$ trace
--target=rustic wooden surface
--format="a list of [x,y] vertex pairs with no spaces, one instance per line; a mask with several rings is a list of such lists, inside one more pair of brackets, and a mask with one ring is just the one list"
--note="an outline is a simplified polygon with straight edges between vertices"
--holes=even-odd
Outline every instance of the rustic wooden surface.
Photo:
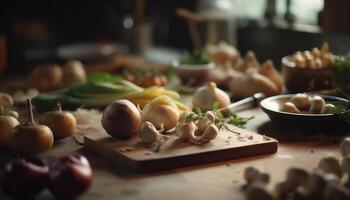
[[199,145],[194,145],[187,142],[179,142],[173,137],[168,138],[161,146],[143,144],[139,137],[134,137],[128,140],[117,140],[104,132],[99,134],[93,133],[84,136],[84,145],[87,149],[92,151],[113,162],[118,165],[139,173],[153,172],[197,165],[246,157],[274,153],[277,151],[277,146],[278,142],[272,138],[258,134],[252,131],[232,126],[229,129],[235,133],[222,129],[215,139],[207,143]]
[[[337,146],[332,139],[326,137],[312,136],[305,136],[300,132],[295,130],[291,130],[286,127],[278,127],[271,123],[267,117],[259,108],[242,111],[240,115],[256,117],[248,123],[247,129],[258,131],[260,133],[279,138],[279,145],[278,152],[274,154],[251,157],[243,159],[220,162],[162,172],[140,175],[136,175],[129,171],[120,168],[96,154],[88,151],[83,147],[77,144],[72,138],[68,138],[55,144],[54,148],[41,156],[50,161],[55,158],[71,153],[78,152],[84,154],[88,158],[92,165],[93,171],[93,184],[89,191],[80,198],[83,199],[128,199],[132,200],[145,199],[166,199],[170,200],[175,199],[191,200],[198,199],[204,200],[208,199],[244,199],[239,189],[244,182],[242,176],[243,170],[248,166],[255,166],[264,170],[271,174],[272,184],[284,180],[285,170],[291,166],[300,166],[310,170],[316,166],[319,159],[323,156],[329,153],[333,153],[338,156],[340,155]],[[0,153],[0,164],[2,168],[5,162],[9,160],[11,156],[5,153]],[[37,199],[51,199],[53,198],[48,191],[44,191]],[[9,199],[2,193],[0,193],[0,199]]]

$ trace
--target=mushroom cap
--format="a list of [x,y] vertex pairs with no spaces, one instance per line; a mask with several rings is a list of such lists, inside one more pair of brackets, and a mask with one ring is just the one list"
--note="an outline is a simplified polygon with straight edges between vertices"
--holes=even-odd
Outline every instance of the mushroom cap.
[[248,183],[254,181],[256,177],[260,174],[260,172],[257,168],[250,166],[246,168],[245,167],[244,176],[245,179]]
[[305,170],[301,168],[296,167],[292,167],[288,169],[287,173],[286,182],[290,187],[295,188],[298,186],[305,186],[307,182],[309,175],[309,173]]
[[332,173],[340,177],[342,177],[342,172],[338,158],[337,158],[333,155],[327,155],[327,156],[322,158],[319,162],[318,164],[318,168],[323,170],[324,172],[328,173]]

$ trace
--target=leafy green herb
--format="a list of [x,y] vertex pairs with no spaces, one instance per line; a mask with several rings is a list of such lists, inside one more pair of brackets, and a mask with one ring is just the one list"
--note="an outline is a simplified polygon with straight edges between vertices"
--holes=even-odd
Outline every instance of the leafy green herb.
[[346,56],[341,56],[336,59],[334,70],[335,70],[336,82],[338,86],[343,87],[347,86],[350,82],[350,55]]
[[248,123],[248,121],[254,118],[253,116],[246,118],[248,117],[243,117],[239,116],[235,113],[231,113],[228,119],[228,123],[231,124],[235,125],[242,128],[243,127]]
[[195,65],[206,64],[210,63],[210,60],[208,55],[206,51],[197,49],[192,52],[192,54],[187,53],[185,54],[179,59],[181,64],[188,64]]

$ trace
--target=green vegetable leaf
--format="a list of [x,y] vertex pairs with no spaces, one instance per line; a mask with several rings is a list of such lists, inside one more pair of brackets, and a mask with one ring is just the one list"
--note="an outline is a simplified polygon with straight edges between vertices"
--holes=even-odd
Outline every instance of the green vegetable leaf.
[[247,117],[242,117],[238,115],[235,113],[231,113],[228,119],[228,123],[242,128],[243,127],[248,123],[248,121],[254,118],[253,116],[251,117],[245,118]]

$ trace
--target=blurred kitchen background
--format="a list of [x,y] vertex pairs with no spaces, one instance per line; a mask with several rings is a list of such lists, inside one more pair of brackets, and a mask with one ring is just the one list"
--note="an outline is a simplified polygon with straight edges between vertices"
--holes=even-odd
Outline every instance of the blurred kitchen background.
[[[341,54],[348,53],[350,48],[350,1],[346,0],[221,0],[111,0],[99,1],[95,0],[87,1],[80,0],[68,1],[64,0],[56,1],[13,1],[1,1],[0,6],[0,66],[6,67],[6,73],[23,73],[36,64],[47,62],[62,62],[70,58],[77,58],[87,65],[103,66],[114,62],[117,55],[140,55],[150,62],[165,64],[173,59],[185,50],[191,50],[196,45],[204,45],[208,43],[214,43],[224,40],[238,48],[242,54],[249,50],[255,51],[259,59],[264,60],[271,57],[278,64],[281,58],[298,50],[309,49],[316,46],[320,46],[323,41],[328,41],[331,45],[332,51]],[[184,8],[185,17],[180,17],[178,8]],[[195,36],[199,35],[196,42],[191,40],[191,34]]]

